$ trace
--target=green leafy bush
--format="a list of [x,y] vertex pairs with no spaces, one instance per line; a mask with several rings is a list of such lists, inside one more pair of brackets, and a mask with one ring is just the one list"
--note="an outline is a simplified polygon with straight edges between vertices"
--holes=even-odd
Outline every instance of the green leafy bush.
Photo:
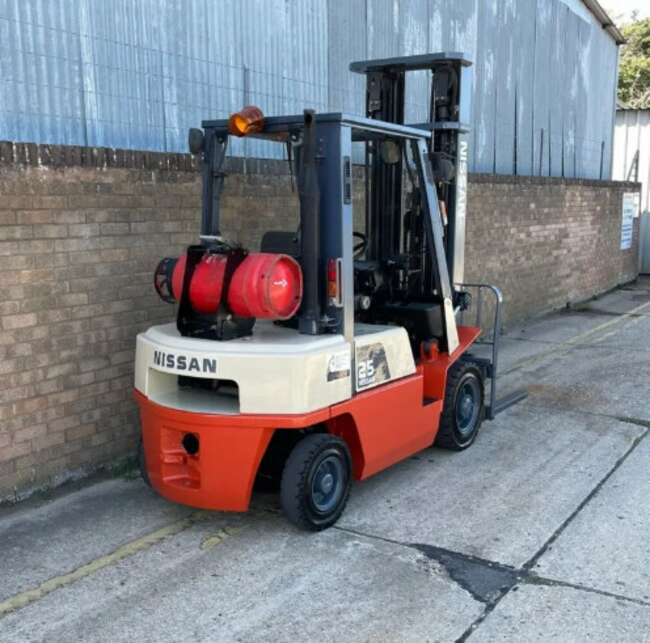
[[650,109],[650,18],[642,19],[625,26],[622,31],[628,43],[622,49],[619,71],[619,99],[629,106],[636,109]]

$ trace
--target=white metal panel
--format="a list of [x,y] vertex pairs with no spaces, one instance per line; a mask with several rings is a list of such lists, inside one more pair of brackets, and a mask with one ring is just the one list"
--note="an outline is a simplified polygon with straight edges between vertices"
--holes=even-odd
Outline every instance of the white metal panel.
[[478,172],[490,173],[496,171],[495,162],[497,106],[497,88],[502,70],[498,67],[497,43],[498,39],[496,35],[499,28],[499,0],[481,0],[478,6],[477,53],[475,62],[476,90],[474,104],[474,165],[471,169]]
[[551,176],[563,176],[563,155],[564,107],[563,94],[566,90],[566,77],[567,67],[564,60],[566,31],[564,27],[570,10],[561,3],[553,2],[551,25],[551,48],[548,62],[549,68],[555,70],[550,83],[551,98],[550,102],[548,132],[549,148],[549,164]]
[[[348,399],[352,396],[351,371],[336,378],[328,377],[331,360],[346,356],[351,364],[351,345],[340,335],[307,336],[269,322],[259,321],[252,336],[221,342],[180,336],[174,323],[151,327],[136,338],[135,388],[154,401],[164,402],[189,411],[206,411],[203,398],[171,394],[178,393],[178,375],[233,381],[238,385],[239,413],[295,414],[311,412]],[[223,406],[220,399],[212,412],[222,412]],[[213,365],[211,369],[205,368],[205,359]],[[193,359],[198,367],[194,370],[190,370]],[[159,372],[173,377],[158,377]],[[156,359],[156,351],[164,357]],[[179,357],[185,358],[182,366]],[[192,407],[199,402],[200,408]]]
[[611,178],[612,166],[613,134],[616,114],[616,96],[618,80],[618,48],[611,48],[611,37],[606,30],[595,31],[595,36],[600,57],[601,70],[598,85],[600,89],[599,97],[600,105],[597,99],[592,106],[598,118],[592,136],[600,135],[602,148],[601,159],[600,163],[602,170],[600,174],[601,178],[606,179]]
[[[609,177],[618,51],[613,38],[579,0],[241,0],[0,0],[0,138],[8,140],[95,145],[174,151],[186,150],[186,130],[206,118],[222,118],[246,103],[257,102],[267,114],[295,113],[307,108],[364,112],[363,78],[348,71],[348,64],[356,59],[441,51],[462,51],[475,62],[473,143],[469,167],[475,171],[576,176]],[[407,119],[421,120],[427,111],[428,73],[417,73],[408,82]],[[283,147],[263,142],[233,140],[230,154],[282,158]]]
[[[576,36],[579,42],[581,55],[576,62],[576,89],[577,93],[575,101],[575,164],[573,177],[585,178],[595,176],[596,164],[592,165],[590,154],[593,145],[588,138],[589,128],[584,115],[590,110],[590,99],[588,91],[588,69],[587,50],[591,29],[590,25],[586,22],[581,20],[578,24]],[[598,173],[600,168],[598,163]],[[592,166],[594,171],[592,175]]]
[[643,274],[650,275],[650,213],[641,214],[640,229],[640,273]]
[[368,58],[382,58],[399,55],[399,24],[400,4],[399,0],[367,0],[366,14],[368,38]]
[[[207,63],[207,91],[205,111],[191,126],[196,128],[201,120],[212,118],[224,118],[244,105],[244,85],[245,81],[244,64],[244,49],[242,37],[237,34],[243,34],[245,15],[240,3],[222,2],[220,12],[210,11],[210,0],[206,0],[204,50]],[[229,154],[237,156],[244,155],[244,141],[233,137],[229,142]]]
[[[412,55],[430,51],[428,30],[429,12],[428,0],[402,0],[399,5],[399,49],[400,55]],[[430,73],[425,71],[418,71],[408,74],[406,82],[406,90],[407,100],[405,108],[405,121],[413,123],[424,122],[428,119],[429,109]]]
[[588,21],[594,18],[594,17],[582,1],[583,0],[559,0],[570,8],[572,12],[581,17],[584,21]]
[[519,26],[515,30],[514,34],[515,40],[516,61],[514,73],[515,77],[515,99],[516,113],[515,130],[516,134],[515,165],[515,173],[521,175],[534,175],[534,116],[536,107],[535,102],[535,42],[537,26],[536,18],[537,0],[518,0],[517,7],[516,21]]
[[[570,177],[576,176],[577,161],[576,156],[576,132],[577,126],[578,86],[580,75],[579,55],[580,51],[580,23],[584,21],[574,13],[569,11],[566,16],[564,25],[565,33],[564,47],[565,55],[565,61],[563,67],[565,71],[564,80],[564,93],[563,126],[562,137],[563,141],[562,154],[562,175]],[[570,47],[570,43],[575,43],[579,46]]]
[[605,66],[604,54],[601,50],[602,44],[602,30],[591,28],[584,37],[584,55],[581,61],[584,76],[586,80],[586,91],[588,98],[586,108],[582,113],[581,119],[585,126],[582,159],[581,163],[583,167],[582,177],[599,178],[601,174],[601,164],[603,168],[603,179],[611,175],[605,173],[604,160],[604,147],[611,143],[609,136],[609,127],[603,123],[602,115],[603,111],[607,113],[607,117],[612,118],[607,104],[603,110],[603,96],[604,92],[603,82],[608,72]]
[[641,214],[640,227],[640,247],[639,251],[640,271],[645,274],[650,274],[650,110],[622,110],[617,113],[616,123],[613,168],[613,179],[621,181],[631,180],[641,182],[641,191],[640,210]]
[[340,6],[332,2],[328,3],[328,85],[329,107],[334,111],[341,111],[359,115],[365,115],[365,80],[362,75],[350,73],[349,66],[351,61],[368,59],[368,31],[366,25],[366,0],[352,0]]
[[[617,118],[615,134],[614,162],[613,179],[618,180],[628,180],[637,181],[642,184],[641,205],[641,212],[650,214],[650,110],[622,110],[617,113]],[[635,159],[638,155],[638,161],[635,166]]]
[[497,24],[497,76],[495,126],[495,171],[499,174],[514,174],[515,115],[516,87],[516,69],[519,62],[519,55],[515,48],[515,42],[514,35],[517,29],[517,13],[518,9],[517,0],[500,0]]
[[550,113],[551,105],[554,100],[553,95],[558,92],[552,91],[553,78],[548,72],[549,61],[552,49],[551,26],[553,18],[553,4],[545,0],[537,0],[536,7],[534,66],[533,75],[534,79],[533,94],[533,123],[532,130],[534,166],[532,174],[538,176],[548,176],[550,169],[550,154],[549,133]]
[[641,211],[650,215],[650,109],[639,113],[638,143],[639,155],[639,161],[638,180],[642,182],[642,192]]

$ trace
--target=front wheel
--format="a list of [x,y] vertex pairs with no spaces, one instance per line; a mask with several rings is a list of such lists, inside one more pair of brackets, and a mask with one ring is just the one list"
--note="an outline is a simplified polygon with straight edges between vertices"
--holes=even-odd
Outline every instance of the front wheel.
[[302,439],[292,450],[287,460],[282,474],[280,499],[283,511],[290,522],[302,529],[312,531],[320,531],[333,525],[343,512],[349,496],[352,470],[350,452],[345,442],[340,438],[326,434],[311,434]]
[[443,410],[440,421],[440,427],[434,444],[443,448],[459,451],[468,448],[475,440],[484,416],[484,379],[481,371],[474,363],[461,361],[454,364],[448,371]]

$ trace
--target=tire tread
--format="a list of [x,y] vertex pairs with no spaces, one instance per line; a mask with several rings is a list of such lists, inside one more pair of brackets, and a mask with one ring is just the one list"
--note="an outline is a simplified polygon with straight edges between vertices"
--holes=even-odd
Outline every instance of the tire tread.
[[484,385],[484,379],[479,367],[474,362],[461,359],[452,365],[449,370],[445,390],[445,394],[439,429],[434,442],[435,446],[450,450],[459,451],[469,447],[474,441],[480,429],[484,413],[484,397],[479,417],[477,421],[478,425],[473,437],[471,441],[465,446],[460,446],[455,436],[455,420],[454,395],[461,380],[468,371],[475,371],[481,383],[482,388]]
[[288,520],[301,529],[311,531],[320,531],[330,526],[336,522],[345,508],[349,497],[350,487],[348,483],[345,493],[337,510],[330,519],[321,524],[315,524],[309,519],[303,493],[313,460],[324,446],[334,442],[341,446],[349,458],[349,451],[346,443],[341,439],[326,433],[306,435],[294,448],[287,459],[282,475],[280,490],[280,499],[283,510]]

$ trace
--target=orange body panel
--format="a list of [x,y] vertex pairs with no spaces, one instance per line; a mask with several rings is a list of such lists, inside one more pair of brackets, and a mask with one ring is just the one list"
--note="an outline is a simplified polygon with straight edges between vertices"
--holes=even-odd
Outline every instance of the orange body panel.
[[422,355],[418,370],[424,375],[424,396],[428,398],[440,399],[444,398],[448,370],[469,348],[476,340],[479,336],[481,332],[480,328],[474,327],[458,326],[459,347],[450,355],[446,353],[440,353],[435,348],[430,356]]
[[[153,402],[136,390],[134,394],[139,406],[147,471],[153,488],[167,499],[199,508],[229,511],[244,511],[248,508],[253,484],[260,461],[276,428],[304,428],[324,421],[330,417],[329,409],[297,416],[270,415],[216,415],[188,412],[162,406]],[[188,455],[180,443],[187,432],[198,436],[200,447],[197,455]]]
[[332,418],[330,431],[341,436],[350,444],[352,440],[349,427],[357,429],[358,445],[352,443],[351,450],[355,464],[354,471],[355,478],[364,479],[431,445],[435,437],[442,408],[442,400],[423,401],[424,378],[419,373],[357,395],[348,401],[332,407]]
[[[135,397],[139,406],[147,470],[153,489],[170,500],[199,508],[229,511],[245,511],[248,507],[255,478],[260,462],[276,429],[301,429],[323,423],[331,433],[341,436],[349,445],[352,454],[355,479],[364,479],[431,445],[438,431],[448,369],[464,353],[480,334],[480,328],[459,327],[460,346],[451,356],[434,349],[428,355],[422,355],[415,374],[356,395],[348,401],[311,413],[296,415],[215,415],[176,410],[156,404],[136,390]],[[186,433],[196,434],[200,447],[197,455],[189,455],[180,444]]]

